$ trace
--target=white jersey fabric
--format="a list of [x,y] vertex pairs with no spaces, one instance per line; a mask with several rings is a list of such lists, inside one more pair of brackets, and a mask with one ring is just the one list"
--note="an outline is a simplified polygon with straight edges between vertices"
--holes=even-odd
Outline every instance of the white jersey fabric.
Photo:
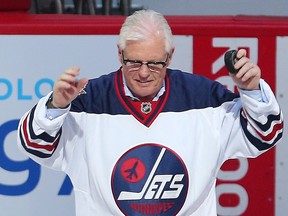
[[268,84],[260,79],[260,86],[263,97],[267,98],[267,102],[260,102],[240,92],[240,96],[229,91],[219,83],[200,76],[169,69],[165,80],[165,92],[156,103],[134,101],[125,96],[121,69],[117,71],[89,81],[83,92],[72,103],[69,111],[53,120],[48,119],[46,105],[49,95],[41,99],[37,105],[23,116],[19,124],[18,143],[20,148],[34,160],[44,166],[67,173],[72,181],[75,194],[77,216],[112,216],[131,215],[135,216],[152,215],[169,216],[173,215],[190,216],[217,216],[215,189],[216,176],[222,164],[230,158],[247,157],[256,157],[270,148],[281,138],[283,130],[283,116],[276,100]]

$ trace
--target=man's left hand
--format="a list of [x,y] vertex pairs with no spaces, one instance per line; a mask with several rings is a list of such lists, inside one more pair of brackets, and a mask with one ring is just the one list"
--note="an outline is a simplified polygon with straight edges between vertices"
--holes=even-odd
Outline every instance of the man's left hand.
[[241,69],[237,72],[239,73],[233,74],[229,73],[233,80],[240,89],[247,90],[257,90],[261,87],[259,87],[259,82],[261,75],[261,71],[258,65],[255,64],[248,58],[246,56],[247,53],[245,49],[240,49],[237,53],[237,58],[239,59],[235,64],[235,69]]

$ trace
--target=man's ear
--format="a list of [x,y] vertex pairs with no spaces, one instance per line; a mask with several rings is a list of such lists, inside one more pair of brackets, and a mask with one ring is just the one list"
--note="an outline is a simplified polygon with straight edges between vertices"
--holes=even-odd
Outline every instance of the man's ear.
[[173,47],[170,52],[169,55],[167,63],[167,66],[171,65],[170,64],[174,53],[175,47]]
[[119,46],[120,45],[117,45],[118,51],[118,58],[121,64],[122,64],[122,51]]

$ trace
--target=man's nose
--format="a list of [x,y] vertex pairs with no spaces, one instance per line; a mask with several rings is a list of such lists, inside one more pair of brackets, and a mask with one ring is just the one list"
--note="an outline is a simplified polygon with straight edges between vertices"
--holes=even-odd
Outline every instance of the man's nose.
[[151,72],[147,64],[142,64],[139,70],[139,76],[144,77],[148,77],[149,76]]

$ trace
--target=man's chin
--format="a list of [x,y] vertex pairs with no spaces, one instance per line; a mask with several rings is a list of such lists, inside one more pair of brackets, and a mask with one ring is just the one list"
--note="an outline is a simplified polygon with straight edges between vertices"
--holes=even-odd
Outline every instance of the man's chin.
[[146,91],[146,93],[135,94],[136,97],[142,101],[152,100],[153,99],[153,95],[152,97],[150,93],[149,95]]

